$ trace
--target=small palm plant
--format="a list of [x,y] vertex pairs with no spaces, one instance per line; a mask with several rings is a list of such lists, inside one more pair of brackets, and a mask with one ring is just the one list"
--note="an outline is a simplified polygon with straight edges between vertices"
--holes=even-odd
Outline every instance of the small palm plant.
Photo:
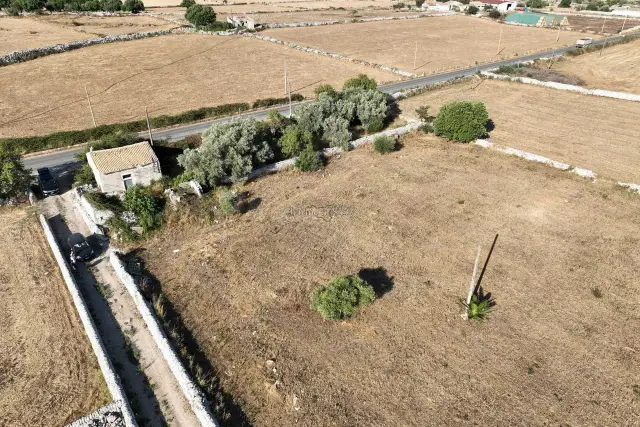
[[466,305],[467,311],[467,318],[471,320],[475,320],[479,321],[485,319],[490,312],[492,308],[492,304],[491,300],[487,298],[479,299],[477,295],[473,295],[468,305]]

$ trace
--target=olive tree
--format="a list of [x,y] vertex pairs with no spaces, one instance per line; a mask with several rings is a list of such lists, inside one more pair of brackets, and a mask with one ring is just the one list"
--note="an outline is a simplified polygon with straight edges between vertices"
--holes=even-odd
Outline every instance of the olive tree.
[[20,155],[14,152],[0,146],[0,199],[6,199],[24,195],[30,185],[31,179],[31,175],[24,167],[20,159]]
[[213,186],[229,178],[237,179],[249,173],[257,166],[264,163],[273,158],[273,152],[268,143],[262,140],[259,136],[256,119],[246,119],[214,124],[202,134],[202,145],[196,149],[188,149],[178,157],[178,163],[185,168],[185,172],[189,173],[201,182]]
[[373,121],[383,121],[387,116],[389,109],[387,101],[387,96],[381,92],[373,90],[352,89],[343,90],[343,98],[354,103],[356,106],[355,114],[362,124],[366,126]]
[[216,15],[214,11],[210,6],[206,6],[198,4],[192,4],[187,10],[185,17],[191,24],[198,28],[207,26],[213,24],[216,20]]
[[323,123],[323,138],[328,141],[331,147],[340,147],[346,151],[349,147],[349,143],[351,139],[351,133],[349,130],[349,122],[345,119],[336,115],[334,115],[325,119]]
[[306,145],[312,145],[313,137],[311,133],[302,129],[299,125],[290,125],[285,128],[282,137],[278,140],[278,144],[281,148],[282,152],[288,155],[295,155],[301,152]]

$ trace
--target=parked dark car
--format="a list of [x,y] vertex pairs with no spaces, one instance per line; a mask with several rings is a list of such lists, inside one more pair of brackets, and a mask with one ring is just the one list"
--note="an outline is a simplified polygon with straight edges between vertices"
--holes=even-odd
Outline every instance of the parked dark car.
[[44,196],[48,196],[52,195],[59,194],[60,188],[58,182],[51,173],[50,169],[45,167],[37,170],[38,174],[38,179],[42,192]]
[[94,254],[93,250],[88,243],[84,236],[78,233],[74,233],[68,237],[67,241],[68,245],[71,249],[70,257],[73,264],[76,261],[86,261],[92,258]]

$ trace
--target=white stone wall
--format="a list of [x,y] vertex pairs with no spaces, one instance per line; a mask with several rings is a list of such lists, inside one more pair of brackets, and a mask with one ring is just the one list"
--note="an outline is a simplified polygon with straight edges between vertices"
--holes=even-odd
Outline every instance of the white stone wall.
[[130,407],[124,391],[117,375],[109,358],[105,348],[79,288],[58,245],[57,241],[46,218],[41,214],[39,219],[50,247],[57,262],[68,290],[70,294],[90,343],[95,354],[100,368],[110,393],[114,401],[121,402],[120,407],[125,423],[126,427],[137,427],[133,413]]
[[491,78],[510,81],[553,88],[555,89],[576,92],[588,95],[598,96],[618,99],[637,102],[640,102],[640,94],[635,94],[623,92],[619,92],[597,89],[588,89],[583,87],[554,82],[547,82],[525,77],[515,77],[507,75],[497,74],[488,71],[484,71],[480,73]]
[[421,18],[437,17],[453,15],[455,13],[447,12],[446,13],[406,15],[398,16],[377,17],[369,18],[355,18],[343,20],[315,21],[280,23],[267,23],[261,25],[265,29],[282,28],[295,27],[301,27],[320,26],[340,24],[351,23],[362,23],[383,21],[396,20],[418,19]]
[[126,270],[115,249],[109,249],[109,259],[118,277],[123,283],[131,296],[136,306],[155,342],[171,370],[193,411],[203,427],[218,427],[218,423],[213,416],[210,410],[208,402],[199,388],[192,380],[173,349],[171,345],[151,308],[138,289],[133,278]]

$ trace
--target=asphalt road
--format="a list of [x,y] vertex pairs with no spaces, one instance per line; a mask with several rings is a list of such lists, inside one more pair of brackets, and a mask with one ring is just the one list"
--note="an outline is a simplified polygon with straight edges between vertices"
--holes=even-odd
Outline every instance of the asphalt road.
[[[484,71],[496,68],[503,65],[515,64],[547,57],[560,55],[568,51],[575,50],[575,46],[571,46],[500,61],[460,70],[403,81],[379,87],[382,92],[391,94],[405,90],[442,82],[473,75],[479,71]],[[163,130],[153,131],[153,137],[157,140],[162,139],[170,141],[180,140],[189,135],[198,134],[210,127],[213,122],[223,123],[235,119],[252,117],[258,120],[265,119],[268,111],[256,111],[219,119],[195,123]],[[63,169],[69,169],[78,164],[76,156],[85,150],[82,148],[71,148],[71,149],[26,157],[23,161],[26,167],[34,170],[41,167],[60,167],[64,165]],[[275,107],[281,114],[289,116],[290,106]],[[293,112],[302,105],[311,101],[303,101],[292,104]],[[614,42],[623,38],[622,35],[606,39],[607,43]],[[594,41],[593,45],[603,45],[605,39]],[[630,37],[639,37],[638,33],[627,36]],[[139,134],[144,137],[147,133]]]

